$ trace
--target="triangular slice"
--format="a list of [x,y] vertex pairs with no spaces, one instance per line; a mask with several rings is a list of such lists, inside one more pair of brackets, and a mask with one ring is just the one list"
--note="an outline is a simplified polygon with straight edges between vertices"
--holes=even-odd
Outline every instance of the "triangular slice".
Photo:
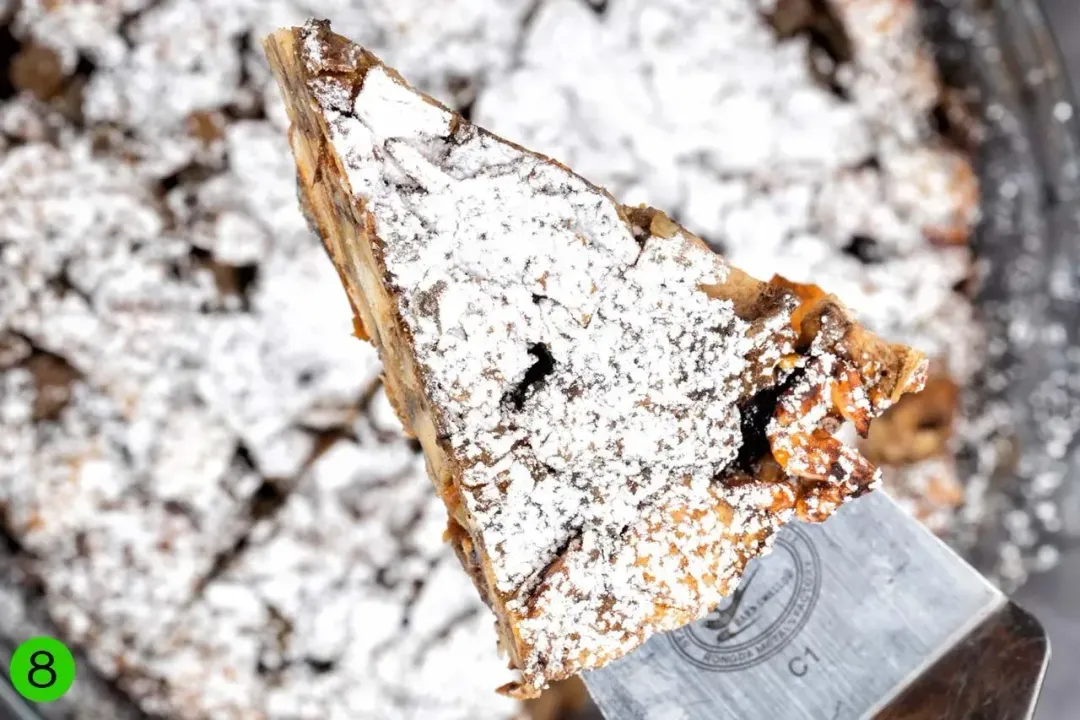
[[323,21],[268,37],[266,50],[287,102],[302,203],[329,250],[357,316],[357,334],[374,341],[385,364],[385,385],[407,430],[420,439],[434,483],[450,514],[449,537],[495,615],[502,643],[522,679],[503,691],[528,698],[552,682],[626,654],[655,632],[679,627],[705,614],[733,589],[748,559],[765,552],[777,527],[796,516],[816,521],[877,482],[876,470],[830,434],[846,418],[861,430],[902,393],[920,388],[927,368],[919,352],[885,343],[854,324],[838,301],[812,287],[750,279],[656,209],[625,207],[562,165],[487,133],[410,86],[369,52],[332,33]]

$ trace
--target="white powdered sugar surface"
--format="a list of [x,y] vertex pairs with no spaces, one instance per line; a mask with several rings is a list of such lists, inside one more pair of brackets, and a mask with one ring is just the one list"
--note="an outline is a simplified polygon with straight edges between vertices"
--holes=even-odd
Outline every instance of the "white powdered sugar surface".
[[[714,481],[734,458],[742,441],[738,403],[748,394],[743,376],[774,367],[791,348],[791,300],[752,330],[728,300],[711,298],[701,288],[723,284],[730,269],[718,255],[679,233],[668,239],[647,235],[637,238],[610,197],[554,163],[495,138],[429,102],[377,66],[368,70],[349,112],[344,88],[325,77],[312,82],[352,190],[372,215],[388,275],[442,433],[466,466],[461,476],[465,505],[511,612],[534,616],[518,626],[524,641],[535,646],[550,668],[566,659],[592,664],[635,645],[634,635],[655,625],[657,602],[694,613],[706,610],[722,596],[718,582],[737,571],[737,553],[716,540],[724,524],[681,520],[675,506],[694,518],[718,503]],[[640,549],[667,533],[693,539],[703,533],[713,547],[698,567],[684,559],[669,563]],[[560,561],[560,592],[536,588],[556,558]],[[317,68],[322,48],[308,41],[306,62]],[[764,530],[736,524],[727,529],[735,537]],[[537,657],[528,658],[526,672],[536,672]],[[684,579],[703,578],[701,589]],[[759,510],[773,500],[764,492]]]
[[[473,112],[474,122],[567,164],[628,202],[645,202],[663,209],[714,244],[735,265],[760,278],[777,273],[797,282],[814,283],[837,295],[871,331],[928,353],[935,369],[964,386],[983,365],[985,341],[971,301],[958,288],[973,275],[972,253],[963,241],[978,217],[977,185],[962,154],[949,147],[929,128],[928,119],[941,94],[933,59],[921,38],[916,4],[891,0],[831,0],[823,5],[842,26],[848,47],[833,48],[803,31],[783,37],[769,23],[776,14],[809,4],[743,0],[621,0],[597,14],[576,0],[549,0],[540,6],[527,34],[520,64],[482,94]],[[904,467],[892,470],[892,488],[903,488]],[[908,491],[917,495],[922,484],[916,467]]]
[[822,52],[801,33],[781,40],[767,18],[782,4],[744,0],[623,0],[598,15],[576,0],[543,2],[526,39],[521,65],[482,95],[472,119],[493,131],[560,160],[629,203],[644,202],[664,209],[719,247],[733,264],[760,278],[778,273],[798,282],[813,282],[838,295],[870,329],[893,341],[909,343],[937,358],[962,383],[978,366],[979,333],[968,301],[953,288],[970,273],[971,257],[966,247],[932,245],[926,236],[972,225],[976,211],[973,180],[965,174],[960,157],[934,140],[925,121],[939,93],[934,65],[921,45],[913,4],[884,0],[835,1],[828,4],[845,23],[854,58],[840,67],[824,58],[841,92],[832,91],[818,76]]
[[[380,367],[374,348],[353,338],[350,311],[334,269],[299,212],[283,107],[261,52],[261,37],[281,24],[302,23],[313,9],[306,3],[209,0],[74,2],[23,0],[8,23],[18,42],[55,53],[74,107],[26,91],[0,102],[0,434],[0,521],[43,594],[28,601],[45,607],[56,626],[47,630],[86,652],[90,665],[145,708],[176,718],[247,717],[264,717],[269,673],[214,636],[215,579],[233,562],[244,564],[249,537],[279,511],[277,497],[307,483],[308,467],[327,448],[327,436],[358,435],[352,424],[365,417]],[[415,651],[392,653],[384,690],[351,679],[367,673],[362,646],[350,667],[319,671],[317,702],[285,704],[288,717],[383,717],[391,699],[403,717],[507,718],[516,708],[490,691],[505,680],[482,605],[464,576],[456,583],[432,576],[430,595],[447,599],[446,613],[424,610],[444,634],[389,628]],[[379,50],[411,66],[434,92],[453,90],[469,102],[492,70],[508,66],[525,3],[459,3],[456,18],[426,12],[427,2],[345,2],[322,4],[353,29],[362,28]],[[387,513],[417,511],[423,478],[413,470],[409,500],[396,507],[397,484],[349,520],[358,543]],[[376,581],[343,585],[333,602],[358,608],[375,601],[404,614],[408,595],[384,592]],[[455,567],[452,551],[441,544],[441,522],[403,523],[402,535],[423,546],[431,565]],[[377,471],[384,459],[373,440],[348,453],[329,453],[345,475]],[[373,539],[387,568],[402,563],[404,587],[428,581],[427,564],[406,566],[400,546]],[[308,554],[321,560],[346,550],[342,535],[312,536]],[[232,626],[260,626],[266,614],[253,603],[228,612]],[[275,693],[286,698],[308,686],[310,676],[274,674]],[[268,582],[288,586],[301,578],[271,560],[260,560]],[[439,658],[476,657],[470,677]],[[283,515],[283,534],[307,532],[291,510]],[[382,413],[380,439],[400,435],[396,420]],[[355,615],[353,636],[368,632],[376,616]],[[406,463],[415,463],[416,453],[403,445],[393,451]],[[206,670],[226,665],[247,684]],[[346,523],[336,494],[324,504]]]
[[407,445],[398,427],[387,444],[376,439],[375,428],[363,420],[356,428],[357,439],[335,441],[305,473],[277,515],[254,525],[245,552],[206,585],[200,601],[182,614],[157,643],[139,648],[138,673],[121,681],[134,691],[164,680],[165,689],[143,705],[149,712],[184,717],[196,702],[209,717],[327,719],[398,717],[408,720],[465,720],[512,715],[514,702],[493,694],[493,682],[510,679],[504,663],[489,649],[496,643],[490,619],[475,599],[471,583],[441,539],[446,512],[432,492],[421,460]]

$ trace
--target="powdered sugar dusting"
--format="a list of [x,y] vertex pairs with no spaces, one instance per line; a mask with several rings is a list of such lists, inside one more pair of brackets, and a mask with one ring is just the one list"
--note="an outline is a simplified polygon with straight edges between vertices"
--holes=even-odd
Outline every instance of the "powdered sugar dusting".
[[510,675],[491,647],[496,643],[490,620],[476,600],[468,579],[440,539],[446,512],[431,491],[422,463],[397,430],[389,444],[369,445],[373,429],[363,420],[356,429],[362,441],[341,440],[329,448],[303,477],[278,514],[254,526],[246,552],[205,588],[202,601],[187,609],[156,643],[145,643],[129,659],[138,661],[139,677],[124,680],[132,687],[167,680],[168,690],[144,705],[150,712],[183,717],[195,697],[206,716],[246,718],[287,717],[380,717],[392,706],[396,716],[412,720],[470,720],[477,717],[510,717],[515,703],[492,693],[492,684]]
[[[727,269],[718,257],[686,240],[649,238],[640,249],[616,205],[606,196],[560,168],[463,124],[452,131],[451,114],[425,102],[378,67],[369,70],[350,115],[327,109],[334,144],[345,161],[350,184],[375,218],[390,275],[449,441],[471,464],[464,474],[470,512],[484,528],[484,542],[494,557],[500,591],[515,592],[583,525],[604,521],[619,526],[632,520],[637,505],[682,473],[696,474],[705,482],[722,469],[738,447],[736,402],[748,354],[773,340],[766,332],[752,338],[728,301],[710,300],[698,287],[723,282]],[[529,349],[543,346],[552,372],[515,404],[507,399],[537,361]],[[768,329],[776,332],[789,321],[779,312]],[[646,464],[656,473],[652,482],[639,478]],[[600,507],[604,517],[589,517]]]
[[[963,381],[978,367],[979,332],[967,300],[952,289],[968,275],[972,260],[967,247],[930,245],[927,235],[969,232],[977,213],[977,185],[963,159],[934,140],[925,120],[940,91],[934,65],[920,41],[914,3],[891,0],[838,0],[830,3],[851,42],[851,61],[824,74],[839,87],[832,91],[814,65],[823,52],[799,32],[779,39],[767,16],[788,3],[757,3],[744,0],[674,0],[662,3],[633,0],[614,3],[599,17],[574,0],[545,2],[529,32],[522,66],[484,93],[473,114],[476,122],[570,165],[626,202],[645,202],[664,209],[719,247],[733,264],[760,278],[776,273],[798,282],[814,282],[837,294],[873,332],[932,353]],[[865,244],[864,258],[852,250],[853,237]]]
[[554,675],[596,666],[627,653],[654,632],[675,629],[708,613],[733,587],[748,558],[768,550],[774,530],[791,517],[791,510],[775,513],[770,510],[780,489],[759,484],[725,488],[700,482],[691,477],[668,487],[661,500],[644,508],[615,544],[596,533],[583,533],[533,598],[517,629],[538,652],[525,674],[541,671]]
[[[455,568],[452,552],[442,544],[443,510],[410,524],[413,514],[435,502],[396,423],[353,429],[380,369],[375,350],[353,338],[350,312],[334,270],[295,206],[294,166],[283,130],[284,110],[257,45],[268,30],[305,19],[310,7],[290,0],[108,0],[93,3],[26,0],[0,6],[13,51],[57,59],[57,97],[34,86],[0,101],[0,523],[30,579],[17,591],[41,587],[31,599],[56,623],[43,629],[87,654],[80,678],[101,674],[145,709],[175,718],[259,717],[271,685],[256,656],[274,619],[248,594],[210,581],[231,561],[249,569],[243,548],[293,488],[310,486],[308,465],[333,436],[356,435],[351,452],[332,452],[338,475],[387,485],[351,510],[342,495],[363,496],[363,482],[321,497],[323,516],[359,526],[354,533],[311,535],[303,514],[289,510],[279,526],[283,536],[302,536],[309,559],[326,560],[361,539],[382,547],[381,566],[402,565],[401,588],[387,593],[374,578],[377,567],[331,596],[303,622],[321,642],[341,606],[382,608],[383,616],[407,615],[407,587],[427,583],[430,565]],[[516,708],[489,692],[504,677],[479,600],[463,578],[441,574],[425,594],[448,599],[445,614],[425,605],[425,634],[387,624],[403,646],[387,656],[383,689],[345,679],[371,675],[378,662],[360,645],[348,667],[289,672],[274,678],[275,696],[292,696],[277,717],[385,717],[387,702],[418,718],[510,717]],[[335,16],[370,35],[379,49],[425,66],[423,83],[444,95],[454,86],[464,101],[481,87],[486,72],[507,65],[523,4],[468,1],[454,20],[426,12],[427,2],[337,2]],[[307,575],[263,557],[244,583],[301,587]],[[370,518],[395,515],[402,542],[391,544]],[[461,653],[473,675],[441,668],[437,657]],[[375,611],[350,620],[354,639],[362,636]],[[80,696],[71,717],[97,712]],[[405,559],[422,547],[424,562]]]
[[[612,2],[600,15],[573,0],[543,2],[526,38],[523,62],[481,96],[472,116],[480,124],[570,165],[628,202],[645,202],[662,208],[719,248],[733,264],[760,278],[776,273],[798,282],[819,284],[838,296],[870,330],[928,353],[935,369],[962,384],[974,377],[984,362],[983,332],[969,297],[958,291],[973,274],[971,252],[964,242],[978,216],[978,185],[963,154],[943,143],[926,121],[942,93],[933,59],[921,39],[915,3],[892,0],[832,0],[813,11],[816,30],[808,28],[804,3],[690,0]],[[828,10],[839,29],[827,37]]]
[[[776,492],[763,486],[731,494],[732,508],[715,482],[742,445],[737,404],[747,396],[746,376],[784,376],[775,366],[791,350],[793,297],[752,325],[736,315],[732,301],[710,297],[702,288],[723,284],[730,271],[722,259],[680,231],[667,238],[631,228],[610,197],[553,163],[496,139],[419,96],[377,65],[366,70],[351,110],[341,109],[346,92],[330,75],[311,81],[350,185],[374,221],[383,261],[443,436],[465,464],[460,480],[474,536],[490,560],[493,580],[528,651],[523,669],[529,682],[542,681],[547,673],[600,663],[634,646],[660,625],[691,619],[717,601],[746,557],[719,539],[724,534],[766,540],[784,514],[768,513]],[[669,619],[657,620],[657,606],[673,608]],[[700,552],[701,562],[683,556]]]

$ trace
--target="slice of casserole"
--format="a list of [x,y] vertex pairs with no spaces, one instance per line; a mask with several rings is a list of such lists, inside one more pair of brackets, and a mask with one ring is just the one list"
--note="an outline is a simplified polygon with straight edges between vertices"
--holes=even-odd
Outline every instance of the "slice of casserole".
[[386,388],[405,426],[422,443],[430,475],[450,514],[448,536],[496,617],[502,643],[522,679],[503,690],[518,697],[532,697],[547,684],[622,656],[656,632],[676,628],[706,614],[734,587],[747,561],[765,551],[778,526],[793,518],[823,520],[840,502],[863,493],[879,479],[874,467],[830,434],[846,419],[865,435],[870,419],[926,379],[922,354],[884,342],[858,326],[835,299],[812,286],[758,281],[739,271],[658,210],[626,207],[558,162],[497,138],[414,89],[366,50],[331,32],[325,21],[272,34],[265,46],[288,107],[302,203],[337,267],[355,312],[357,334],[376,343],[385,367]]

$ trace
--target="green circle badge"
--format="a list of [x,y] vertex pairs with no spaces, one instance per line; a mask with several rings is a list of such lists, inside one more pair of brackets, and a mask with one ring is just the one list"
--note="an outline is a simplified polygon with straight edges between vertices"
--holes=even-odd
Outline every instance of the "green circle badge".
[[37,703],[46,703],[56,700],[64,695],[73,683],[76,673],[75,661],[71,652],[63,643],[51,637],[35,637],[24,642],[16,650],[12,657],[9,673],[11,684],[24,698]]

